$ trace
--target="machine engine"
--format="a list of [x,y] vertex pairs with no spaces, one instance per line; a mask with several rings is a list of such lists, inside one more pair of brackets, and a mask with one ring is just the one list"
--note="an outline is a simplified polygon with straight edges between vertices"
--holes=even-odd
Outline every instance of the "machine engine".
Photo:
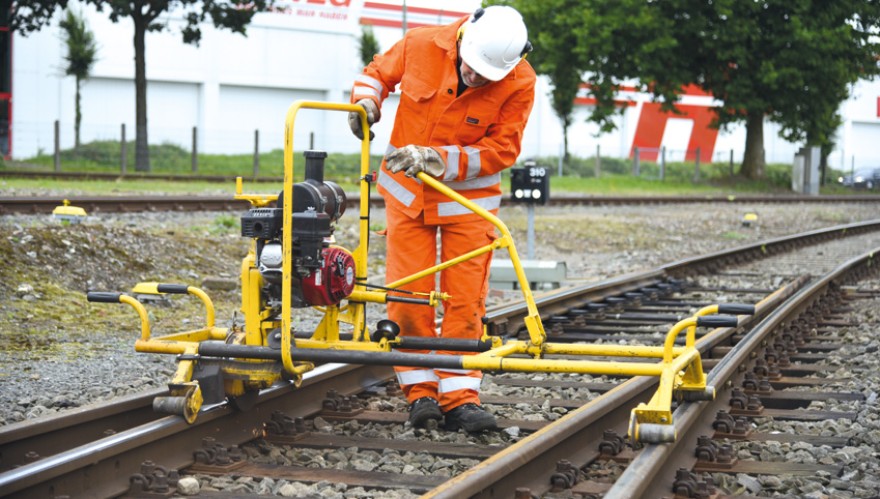
[[[351,253],[343,248],[331,244],[335,223],[345,211],[346,197],[341,187],[332,181],[323,181],[325,151],[305,151],[305,181],[293,184],[292,229],[292,307],[335,305],[352,293],[354,286],[355,265]],[[241,235],[255,239],[255,264],[264,280],[263,297],[267,305],[273,307],[280,305],[283,255],[282,249],[283,209],[283,191],[277,199],[275,208],[252,208],[241,218]]]

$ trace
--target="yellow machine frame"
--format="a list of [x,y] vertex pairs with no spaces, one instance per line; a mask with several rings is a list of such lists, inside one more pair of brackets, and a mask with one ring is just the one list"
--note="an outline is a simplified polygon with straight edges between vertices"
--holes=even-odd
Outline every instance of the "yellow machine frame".
[[[488,371],[551,372],[619,376],[658,376],[660,385],[652,398],[633,409],[629,429],[631,439],[644,442],[674,441],[671,404],[676,395],[686,400],[708,400],[714,398],[714,388],[707,386],[699,352],[695,347],[695,331],[698,326],[737,326],[736,316],[717,316],[719,305],[708,306],[671,327],[662,346],[634,346],[549,343],[513,239],[506,225],[497,217],[426,174],[418,173],[418,179],[492,223],[502,236],[487,245],[372,291],[366,288],[369,227],[370,174],[369,169],[369,128],[363,108],[352,104],[296,101],[288,109],[285,125],[282,252],[282,300],[280,320],[260,308],[261,275],[254,264],[255,254],[253,246],[241,264],[242,308],[245,318],[244,332],[216,327],[214,306],[207,294],[194,286],[142,282],[133,291],[140,294],[184,293],[194,295],[206,305],[206,325],[199,329],[153,337],[146,308],[134,297],[120,293],[89,293],[89,301],[126,303],[136,309],[141,321],[141,336],[135,343],[135,351],[179,355],[178,367],[169,385],[170,397],[158,397],[154,403],[156,410],[184,416],[188,422],[194,422],[203,402],[199,381],[192,378],[197,362],[211,356],[209,346],[219,344],[227,361],[223,365],[225,394],[232,400],[241,399],[284,379],[298,383],[303,375],[332,354],[335,361],[358,363],[369,352],[372,364],[406,365],[409,359],[417,359],[417,366],[453,362],[462,369]],[[353,293],[341,304],[317,308],[325,314],[310,339],[293,338],[291,325],[292,247],[292,220],[294,168],[293,150],[294,122],[298,111],[304,108],[358,113],[365,131],[361,149],[359,245],[352,251],[356,278]],[[366,303],[386,304],[389,292],[472,258],[502,248],[507,248],[528,310],[524,323],[528,333],[528,341],[484,336],[485,351],[453,356],[392,352],[403,339],[383,336],[374,342],[367,330]],[[241,178],[237,179],[235,199],[247,200],[257,208],[278,200],[276,195],[243,194]],[[280,353],[268,352],[268,335],[280,330]],[[441,292],[434,292],[424,298],[432,307],[449,297]],[[347,324],[354,330],[351,341],[340,338],[340,324]],[[682,330],[686,332],[684,347],[674,345]],[[646,359],[640,363],[615,359]],[[564,360],[547,356],[568,356]]]

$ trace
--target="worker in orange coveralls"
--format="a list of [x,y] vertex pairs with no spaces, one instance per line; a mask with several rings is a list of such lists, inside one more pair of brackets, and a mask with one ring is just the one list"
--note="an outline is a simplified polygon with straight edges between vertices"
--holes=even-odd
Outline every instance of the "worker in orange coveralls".
[[[498,237],[492,224],[416,179],[417,172],[425,172],[483,208],[497,214],[501,199],[501,172],[514,164],[520,152],[522,136],[534,102],[535,70],[523,59],[531,49],[522,15],[511,7],[493,5],[445,26],[413,28],[385,54],[377,56],[355,80],[350,101],[364,107],[370,125],[379,120],[382,101],[400,84],[400,100],[391,137],[378,181],[378,189],[385,199],[387,223],[386,279],[391,283],[437,264],[437,231],[440,235],[440,258],[445,261],[488,244]],[[465,370],[396,367],[398,381],[410,404],[409,421],[413,427],[435,428],[445,416],[446,430],[476,432],[497,428],[495,417],[481,406],[479,396],[482,372]],[[444,303],[441,338],[474,339],[481,338],[491,256],[490,252],[440,272],[440,290],[452,296]],[[402,336],[436,337],[434,310],[422,304],[388,303],[389,318],[400,325]],[[436,289],[433,275],[404,286],[406,290],[427,293]],[[351,113],[348,120],[355,136],[364,138],[359,114]],[[436,351],[442,355],[462,352]]]

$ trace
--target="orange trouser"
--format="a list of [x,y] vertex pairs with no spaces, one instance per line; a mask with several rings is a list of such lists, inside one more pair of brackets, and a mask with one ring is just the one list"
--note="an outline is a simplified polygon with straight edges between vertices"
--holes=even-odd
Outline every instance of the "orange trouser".
[[[497,238],[493,225],[486,220],[440,225],[425,225],[422,213],[414,219],[386,204],[387,231],[386,252],[386,280],[391,283],[437,264],[437,233],[440,233],[441,260],[445,261],[490,243]],[[487,253],[440,272],[440,291],[448,293],[452,297],[443,303],[444,311],[440,334],[441,338],[479,339],[482,335],[491,253]],[[436,398],[444,412],[466,403],[479,403],[479,391],[482,375],[481,371],[408,367],[395,367],[401,387],[410,403],[422,397]],[[400,325],[402,336],[436,337],[434,308],[422,305],[388,302],[388,317]],[[435,289],[435,274],[406,285],[402,289],[427,293]],[[460,352],[436,351],[437,354],[463,354]],[[428,353],[428,351],[407,350],[411,352]]]

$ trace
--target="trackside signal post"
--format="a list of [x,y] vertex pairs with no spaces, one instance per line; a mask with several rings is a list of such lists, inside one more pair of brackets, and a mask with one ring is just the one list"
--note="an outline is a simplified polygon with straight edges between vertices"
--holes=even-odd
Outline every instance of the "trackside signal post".
[[528,212],[528,259],[534,259],[534,210],[536,204],[546,205],[549,195],[549,173],[547,169],[539,166],[532,160],[527,160],[524,167],[511,169],[511,201],[526,204]]
[[[511,168],[511,202],[527,205],[527,229],[528,259],[522,262],[530,281],[534,287],[541,286],[559,287],[566,278],[566,268],[564,262],[547,261],[535,261],[535,205],[544,205],[548,202],[550,190],[550,169],[540,166],[533,160],[526,160],[522,168]],[[509,286],[513,289],[517,288],[516,276],[514,272],[514,266],[510,260],[503,260],[493,259],[490,278],[490,284],[495,287],[502,287]]]

